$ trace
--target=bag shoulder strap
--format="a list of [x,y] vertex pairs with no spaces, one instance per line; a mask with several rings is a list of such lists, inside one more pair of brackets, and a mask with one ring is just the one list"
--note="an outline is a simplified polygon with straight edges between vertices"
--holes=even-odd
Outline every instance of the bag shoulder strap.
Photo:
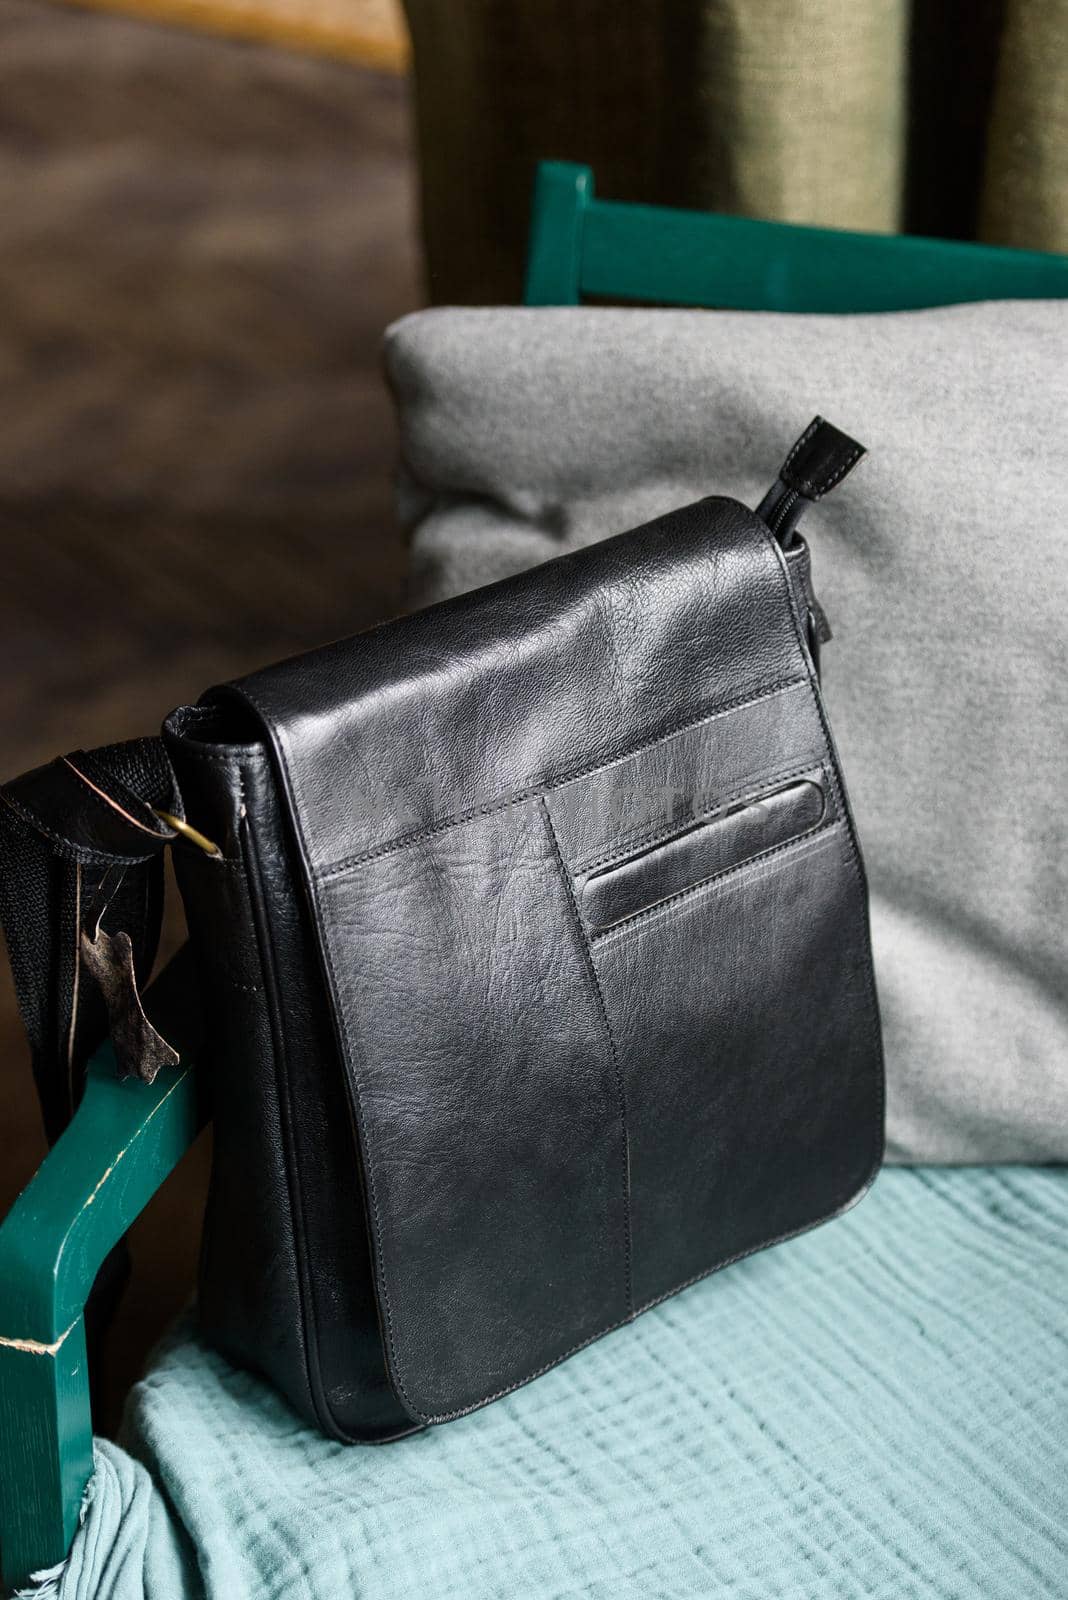
[[153,1079],[162,1064],[178,1058],[143,1015],[139,993],[156,957],[162,915],[164,847],[185,829],[180,796],[162,740],[145,738],[63,756],[0,787],[0,923],[7,943],[18,1006],[30,1044],[33,1070],[49,1141],[53,1143],[71,1117],[81,1093],[85,1063],[110,1029],[121,1073]]

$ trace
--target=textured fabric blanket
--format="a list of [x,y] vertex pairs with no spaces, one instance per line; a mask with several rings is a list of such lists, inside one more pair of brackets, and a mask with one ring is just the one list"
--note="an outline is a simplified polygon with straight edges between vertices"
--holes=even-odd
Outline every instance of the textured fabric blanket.
[[811,1600],[863,1597],[1007,1600],[1068,1594],[1068,1171],[1049,1169],[899,1169],[882,1175],[868,1199],[841,1220],[714,1276],[487,1410],[397,1445],[344,1449],[305,1429],[266,1386],[228,1366],[180,1327],[129,1398],[126,1450],[101,1442],[85,1521],[55,1591],[65,1600],[272,1600],[650,1599]]
[[887,1049],[887,1156],[897,1162],[1068,1161],[1068,807],[1068,563],[1064,562],[1063,507],[1068,479],[1068,302],[1006,302],[872,316],[813,316],[572,308],[426,312],[400,321],[387,335],[387,364],[398,402],[405,469],[404,505],[420,598],[441,598],[632,526],[712,492],[756,504],[791,442],[818,411],[870,446],[870,453],[835,494],[805,515],[817,587],[836,635],[824,654],[824,688],[870,874],[874,949]]

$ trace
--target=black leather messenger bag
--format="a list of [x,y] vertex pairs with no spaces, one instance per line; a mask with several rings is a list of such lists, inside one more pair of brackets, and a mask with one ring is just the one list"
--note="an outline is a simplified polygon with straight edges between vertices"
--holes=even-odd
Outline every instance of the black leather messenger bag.
[[174,1053],[142,1017],[135,987],[156,953],[163,846],[173,842],[205,1028],[202,1065],[213,1099],[215,1150],[198,1305],[205,1334],[229,1356],[270,1376],[305,1417],[339,1440],[384,1440],[487,1404],[711,1271],[840,1213],[869,1185],[882,1155],[882,1062],[862,862],[818,683],[817,643],[826,635],[797,518],[859,459],[861,448],[818,418],[798,442],[758,511],[713,497],[509,579],[229,684],[168,718],[162,739],[71,754],[3,790],[1,909],[51,1133],[77,1100],[70,1073],[110,1026],[121,1067],[147,1076]]

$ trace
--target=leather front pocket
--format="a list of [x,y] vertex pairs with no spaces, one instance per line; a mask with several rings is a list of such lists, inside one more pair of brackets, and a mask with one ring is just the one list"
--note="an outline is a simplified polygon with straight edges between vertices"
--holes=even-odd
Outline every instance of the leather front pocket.
[[826,812],[826,796],[817,775],[790,782],[758,797],[742,801],[668,839],[588,876],[581,889],[580,903],[584,921],[594,935],[668,901],[768,851],[802,837],[819,826]]
[[864,898],[839,788],[814,739],[804,752],[802,719],[789,754],[813,756],[770,771],[757,766],[765,743],[749,740],[740,716],[716,727],[719,749],[695,752],[682,735],[616,774],[611,797],[600,777],[559,807],[559,833],[593,848],[570,862],[571,880],[622,1088],[627,1137],[627,1206],[632,1300],[638,1310],[720,1265],[829,1216],[847,1202],[871,1176],[881,1142],[877,1038],[873,1031]]

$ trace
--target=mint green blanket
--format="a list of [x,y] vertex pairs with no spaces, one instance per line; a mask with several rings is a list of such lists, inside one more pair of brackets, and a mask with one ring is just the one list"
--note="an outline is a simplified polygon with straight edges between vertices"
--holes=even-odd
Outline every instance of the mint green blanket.
[[821,1600],[827,1596],[1004,1600],[1068,1595],[1068,1170],[1004,1168],[890,1170],[848,1217],[718,1274],[488,1410],[394,1446],[344,1449],[309,1432],[265,1386],[203,1349],[186,1326],[174,1332],[128,1403],[126,1452],[102,1441],[85,1521],[57,1590],[64,1600],[166,1600],[203,1595],[224,1600],[465,1600],[730,1596],[732,1600]]

